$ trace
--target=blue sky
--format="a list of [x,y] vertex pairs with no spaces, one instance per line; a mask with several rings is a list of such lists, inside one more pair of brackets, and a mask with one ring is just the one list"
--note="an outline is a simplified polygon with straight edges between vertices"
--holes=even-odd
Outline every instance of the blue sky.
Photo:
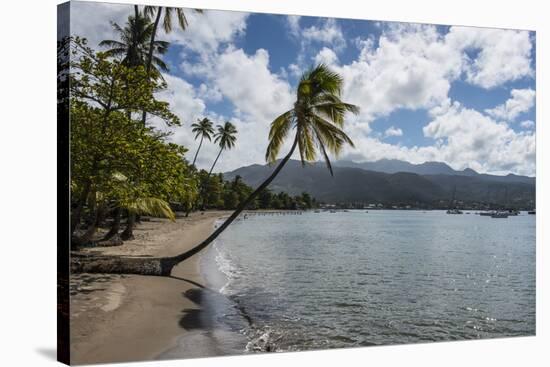
[[[263,163],[269,124],[276,116],[292,106],[294,88],[301,73],[316,63],[323,62],[344,77],[343,99],[361,107],[360,116],[349,116],[345,129],[357,148],[346,148],[339,158],[360,161],[390,158],[406,160],[416,163],[427,161],[444,161],[456,169],[472,168],[480,172],[503,174],[511,173],[535,175],[535,32],[465,27],[439,26],[384,22],[215,11],[206,11],[202,16],[188,9],[189,27],[185,32],[178,30],[158,37],[172,42],[169,51],[164,57],[171,70],[166,76],[168,90],[159,94],[159,98],[166,99],[185,124],[173,130],[173,140],[188,147],[192,155],[197,146],[188,126],[198,118],[206,115],[218,123],[228,120],[238,125],[239,137],[236,148],[222,155],[218,170],[223,171],[254,163]],[[114,21],[122,25],[133,10],[130,5],[91,3],[73,3],[72,24],[73,33],[89,38],[91,46],[106,38],[117,38],[108,21]],[[209,167],[218,149],[211,143],[202,150],[197,163],[202,167]]]

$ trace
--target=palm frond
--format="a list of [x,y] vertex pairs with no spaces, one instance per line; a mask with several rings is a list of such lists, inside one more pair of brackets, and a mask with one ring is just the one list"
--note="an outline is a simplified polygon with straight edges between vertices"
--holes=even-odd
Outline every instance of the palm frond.
[[304,125],[299,128],[300,129],[298,139],[298,144],[301,161],[303,166],[307,162],[313,162],[316,158],[316,150],[314,145],[312,132],[310,125]]
[[164,7],[165,12],[163,22],[163,27],[166,33],[170,33],[172,29],[172,23],[171,14],[173,10],[174,9],[170,7],[166,7],[165,9]]
[[178,22],[182,30],[186,30],[187,26],[188,26],[188,22],[187,20],[184,12],[183,9],[177,7],[176,12],[178,18]]
[[145,6],[144,10],[144,14],[150,21],[155,16],[159,8],[160,7],[154,6]]
[[114,40],[104,40],[99,43],[100,48],[101,47],[113,47],[121,48],[125,47],[124,43]]
[[170,206],[167,202],[161,199],[152,197],[145,197],[143,198],[139,198],[133,201],[123,203],[123,207],[124,207],[129,211],[138,214],[142,214],[168,218],[172,221],[175,221],[175,215]]
[[153,56],[152,60],[155,65],[165,72],[169,71],[169,69],[168,67],[163,60],[156,56]]
[[265,158],[268,163],[272,163],[276,161],[278,153],[283,144],[286,137],[292,126],[293,111],[291,110],[282,114],[275,119],[271,124],[269,135],[269,143],[266,152]]

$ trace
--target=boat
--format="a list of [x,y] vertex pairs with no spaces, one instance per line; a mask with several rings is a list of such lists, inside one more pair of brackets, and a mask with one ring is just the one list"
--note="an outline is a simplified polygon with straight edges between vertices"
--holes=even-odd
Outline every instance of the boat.
[[337,211],[333,209],[332,210],[331,208],[330,213],[336,213]]
[[[454,208],[449,208],[446,212],[446,214],[462,214],[464,213],[455,206]],[[451,202],[450,201],[451,206],[455,205],[455,199],[456,189],[456,185],[455,185],[453,190],[453,194]]]
[[504,211],[500,211],[493,213],[491,216],[491,218],[508,218],[509,215],[508,212]]
[[446,214],[463,214],[463,212],[456,208],[452,209],[447,210]]
[[479,215],[482,216],[491,216],[495,213],[497,212],[494,211],[488,211],[484,212],[479,212]]
[[536,210],[532,210],[527,212],[529,213],[527,214],[532,215],[536,215]]
[[318,210],[314,210],[314,213],[320,213],[321,211],[317,209]]

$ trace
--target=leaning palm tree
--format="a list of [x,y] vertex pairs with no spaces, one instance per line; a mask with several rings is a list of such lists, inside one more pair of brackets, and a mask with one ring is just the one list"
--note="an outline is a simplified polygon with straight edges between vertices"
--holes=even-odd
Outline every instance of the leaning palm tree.
[[224,125],[217,125],[217,131],[214,136],[215,137],[214,142],[219,144],[220,150],[209,172],[209,176],[210,176],[221,154],[225,150],[229,150],[233,148],[235,144],[237,131],[236,127],[232,123],[227,121]]
[[193,123],[191,126],[192,128],[192,132],[195,133],[195,141],[200,135],[200,142],[198,148],[194,157],[192,165],[194,166],[199,152],[201,148],[204,138],[205,138],[211,141],[211,137],[214,133],[213,125],[211,121],[207,118],[198,119],[197,123]]
[[219,227],[205,240],[190,250],[174,257],[162,259],[160,265],[163,275],[169,275],[173,266],[204,249],[230,225],[276,177],[294,153],[297,147],[303,166],[307,162],[315,162],[319,153],[326,163],[328,169],[332,177],[333,172],[328,153],[338,155],[346,144],[354,146],[352,141],[343,130],[345,115],[349,112],[355,114],[359,114],[359,107],[342,101],[340,97],[343,84],[343,80],[340,75],[330,70],[327,66],[320,64],[306,72],[302,77],[297,88],[297,96],[293,108],[278,116],[271,124],[269,135],[269,142],[265,157],[267,162],[271,164],[276,163],[281,147],[291,131],[295,131],[292,145],[288,153],[281,159],[269,177],[253,191]]
[[151,61],[150,72],[155,78],[160,77],[160,71],[168,71],[168,67],[159,56],[165,54],[170,43],[164,41],[152,40],[153,30],[153,24],[149,22],[147,18],[138,13],[137,15],[129,16],[127,22],[123,28],[116,23],[112,23],[113,29],[118,33],[120,40],[105,40],[99,43],[100,46],[109,48],[105,53],[109,56],[118,57],[122,57],[122,63],[128,66],[147,66],[147,61],[150,55]]
[[108,265],[101,264],[101,260],[86,265],[80,271],[101,272],[107,268],[112,272],[157,275],[169,276],[174,266],[205,248],[221,234],[239,215],[275,178],[298,148],[302,164],[315,161],[319,153],[323,157],[331,174],[333,174],[328,152],[337,156],[345,144],[354,145],[343,129],[345,114],[349,112],[356,114],[360,111],[357,106],[343,102],[340,98],[343,81],[340,76],[321,64],[307,71],[302,77],[297,88],[296,101],[293,108],[279,116],[272,122],[269,134],[269,142],[266,153],[266,160],[271,164],[276,163],[279,152],[290,132],[294,131],[293,142],[289,151],[277,164],[274,170],[264,182],[258,186],[210,236],[193,248],[176,256],[153,259],[112,259]]

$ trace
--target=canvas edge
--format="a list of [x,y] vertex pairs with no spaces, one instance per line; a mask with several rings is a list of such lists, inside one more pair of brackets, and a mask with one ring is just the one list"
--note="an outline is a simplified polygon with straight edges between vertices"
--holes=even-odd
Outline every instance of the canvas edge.
[[[57,360],[62,363],[70,365],[70,292],[69,288],[70,270],[70,248],[70,222],[69,217],[70,193],[69,186],[70,174],[69,161],[70,157],[69,146],[69,88],[61,88],[58,80],[57,94],[58,98],[57,105],[57,212]],[[59,50],[59,42],[70,36],[70,1],[57,5],[57,41]],[[69,68],[68,62],[70,58],[69,54],[57,53],[57,74]]]

